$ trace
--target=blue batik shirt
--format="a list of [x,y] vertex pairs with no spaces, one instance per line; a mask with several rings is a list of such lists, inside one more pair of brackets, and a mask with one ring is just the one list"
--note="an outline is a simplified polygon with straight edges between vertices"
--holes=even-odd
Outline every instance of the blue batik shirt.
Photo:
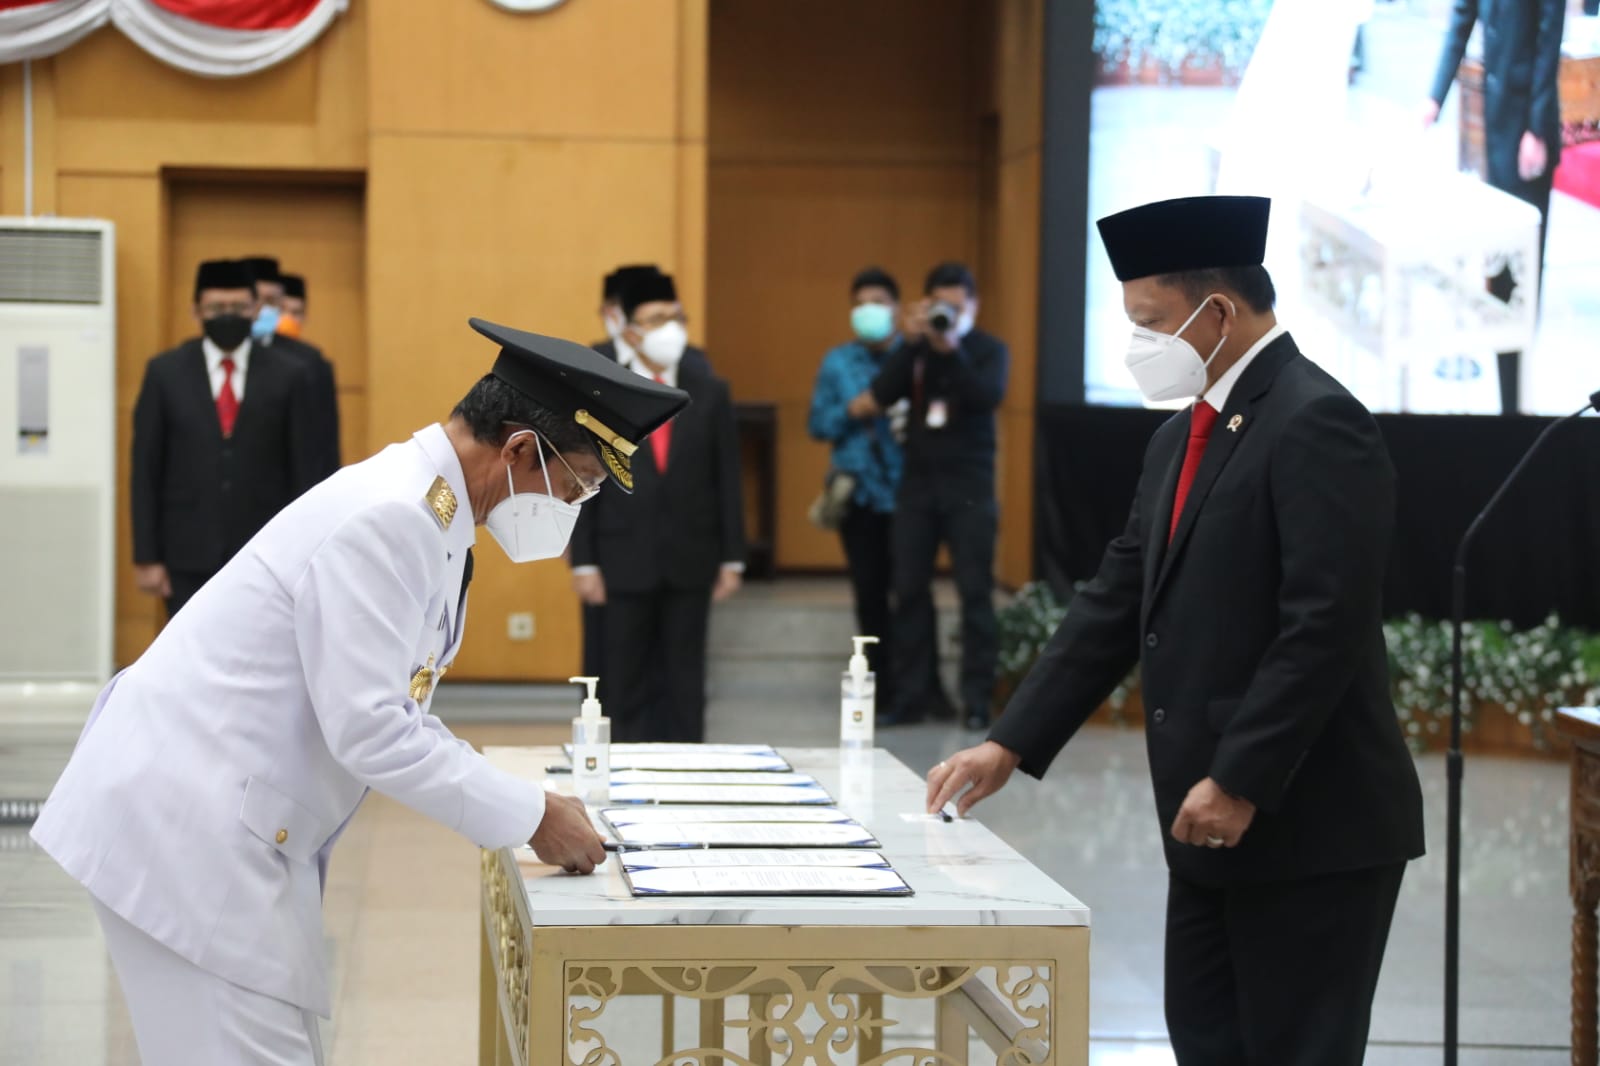
[[871,385],[887,355],[901,346],[902,339],[897,335],[885,351],[874,351],[858,340],[831,349],[824,357],[816,380],[807,428],[812,438],[832,443],[832,468],[855,476],[857,483],[852,499],[858,505],[883,513],[892,512],[903,468],[902,446],[895,440],[887,417],[864,420],[851,418],[846,411],[850,401]]

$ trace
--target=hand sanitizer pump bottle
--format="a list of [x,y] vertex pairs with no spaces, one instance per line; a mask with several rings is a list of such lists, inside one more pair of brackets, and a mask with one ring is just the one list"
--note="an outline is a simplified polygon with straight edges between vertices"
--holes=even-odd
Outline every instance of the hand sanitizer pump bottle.
[[574,677],[569,679],[572,683],[587,685],[587,696],[582,703],[579,716],[573,719],[572,754],[573,782],[576,795],[587,805],[599,805],[609,802],[610,768],[609,763],[610,720],[602,714],[601,702],[595,696],[598,677]]
[[864,648],[866,644],[879,642],[875,636],[857,636],[852,638],[855,643],[855,650],[842,677],[840,733],[840,746],[846,749],[872,749],[874,739],[875,693],[875,674],[869,670]]

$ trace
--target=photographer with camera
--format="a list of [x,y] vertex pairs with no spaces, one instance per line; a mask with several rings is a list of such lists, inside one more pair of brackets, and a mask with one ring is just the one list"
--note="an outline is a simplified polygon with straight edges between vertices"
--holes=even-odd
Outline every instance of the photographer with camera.
[[924,284],[924,298],[909,310],[904,325],[905,343],[887,357],[871,387],[851,402],[851,417],[864,417],[910,398],[904,465],[893,528],[893,638],[894,702],[884,724],[915,723],[940,702],[930,689],[929,679],[936,676],[936,623],[931,586],[939,545],[948,546],[960,600],[961,662],[960,692],[968,729],[987,729],[997,655],[996,621],[993,605],[993,567],[998,506],[995,493],[996,409],[1004,396],[1010,355],[1004,342],[974,327],[979,304],[976,280],[965,265],[949,261],[932,268]]

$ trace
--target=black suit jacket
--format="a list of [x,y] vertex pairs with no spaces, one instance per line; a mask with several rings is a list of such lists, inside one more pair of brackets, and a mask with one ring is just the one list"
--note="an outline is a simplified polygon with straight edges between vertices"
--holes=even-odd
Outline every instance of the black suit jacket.
[[333,365],[319,348],[296,338],[276,334],[271,340],[270,349],[288,356],[304,368],[310,378],[309,401],[311,405],[311,417],[317,441],[314,461],[324,477],[334,472],[342,466],[337,388]]
[[[1169,866],[1180,877],[1211,886],[1278,880],[1407,860],[1424,850],[1418,779],[1390,700],[1380,599],[1394,516],[1394,475],[1382,437],[1366,409],[1283,336],[1264,348],[1238,379],[1216,424],[1170,547],[1166,538],[1191,419],[1187,410],[1166,422],[1151,439],[1127,528],[1107,549],[1096,577],[1071,602],[1065,619],[990,735],[1021,756],[1024,771],[1041,776],[1056,754],[1136,662],[1141,663],[1146,735],[1159,820]],[[1169,830],[1188,791],[1206,776],[1258,806],[1253,822],[1238,848],[1213,850],[1172,841]]]
[[686,363],[680,367],[677,385],[690,395],[691,403],[672,420],[667,472],[657,472],[651,441],[644,440],[631,461],[635,484],[632,496],[610,486],[582,507],[572,539],[572,566],[599,566],[608,592],[649,592],[665,587],[688,590],[711,587],[723,563],[744,561],[745,550],[739,453],[732,403],[727,383],[707,372],[691,369]]
[[193,339],[150,359],[134,412],[130,489],[135,562],[165,564],[170,571],[212,575],[281,509],[324,475],[314,428],[309,376],[300,362],[273,346],[252,345],[241,403],[232,437],[222,437],[201,340]]
[[[921,483],[948,483],[954,479],[980,486],[983,496],[992,493],[996,455],[996,410],[1004,398],[1009,372],[1009,350],[1003,340],[976,328],[962,338],[958,350],[945,356],[935,352],[924,338],[903,344],[886,358],[870,388],[877,403],[886,408],[906,397],[914,401],[907,423],[903,487],[915,492]],[[946,423],[938,428],[927,426],[928,404],[936,399],[946,406]]]
[[1530,131],[1544,140],[1549,154],[1547,173],[1554,170],[1562,152],[1558,72],[1567,0],[1456,0],[1431,95],[1442,105],[1457,74],[1475,23],[1481,22],[1484,72],[1484,118],[1489,183],[1515,193],[1522,183],[1516,165],[1522,134]]
[[[680,368],[708,375],[713,373],[707,354],[701,349],[690,344],[685,350],[681,358]],[[591,345],[594,350],[615,362],[618,357],[615,342],[608,338],[607,340],[596,342]]]

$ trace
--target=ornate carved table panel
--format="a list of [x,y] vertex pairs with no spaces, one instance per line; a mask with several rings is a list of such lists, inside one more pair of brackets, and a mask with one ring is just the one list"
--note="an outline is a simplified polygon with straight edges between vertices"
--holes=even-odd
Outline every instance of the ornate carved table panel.
[[[482,853],[484,930],[479,1060],[487,1066],[820,1066],[824,1064],[965,1066],[973,1037],[988,1045],[1000,1066],[1082,1066],[1087,1060],[1089,914],[1086,907],[978,823],[919,819],[922,781],[885,751],[873,752],[869,768],[841,781],[836,750],[786,749],[795,768],[815,775],[883,844],[882,850],[917,893],[912,898],[630,898],[613,861],[591,878],[570,877],[504,851]],[[488,749],[497,766],[530,778],[561,758],[557,749]],[[697,1024],[676,1025],[683,1002]]]
[[1571,786],[1570,888],[1574,906],[1572,941],[1572,1059],[1574,1066],[1597,1066],[1597,936],[1596,913],[1600,900],[1600,712],[1593,708],[1562,709],[1557,716],[1558,731],[1572,741]]

